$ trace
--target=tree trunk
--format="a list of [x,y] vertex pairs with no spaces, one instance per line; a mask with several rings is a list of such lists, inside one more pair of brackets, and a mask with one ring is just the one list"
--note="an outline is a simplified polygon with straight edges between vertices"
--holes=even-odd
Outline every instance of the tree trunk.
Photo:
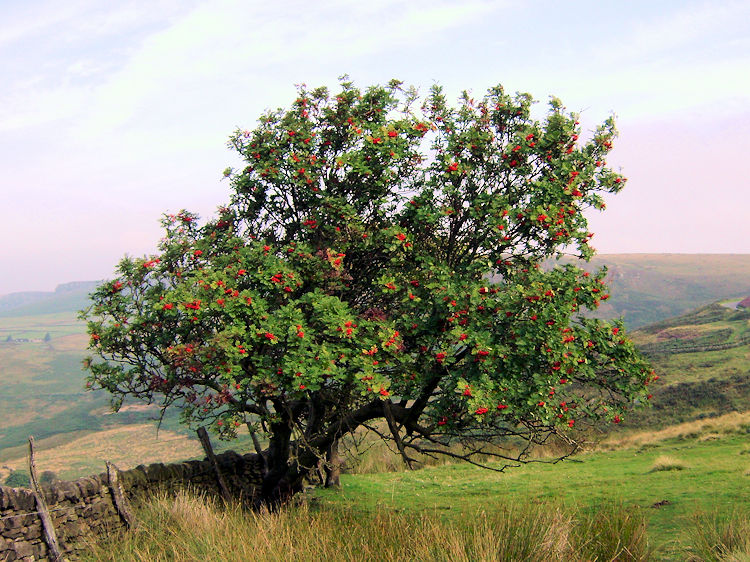
[[291,442],[292,431],[290,423],[286,421],[271,424],[269,446],[266,452],[266,472],[263,478],[259,495],[255,499],[254,505],[256,509],[266,508],[272,510],[276,510],[291,499],[295,494],[304,490],[304,478],[320,467],[319,459],[324,458],[325,487],[340,487],[340,476],[342,460],[339,454],[339,437],[343,434],[353,431],[362,423],[383,416],[382,400],[374,400],[356,411],[346,414],[326,432],[298,443]]
[[256,508],[265,507],[273,511],[289,500],[296,491],[293,484],[289,478],[289,461],[291,449],[290,444],[291,430],[287,424],[281,423],[271,424],[271,437],[267,457],[267,469],[263,479],[259,496],[256,500]]

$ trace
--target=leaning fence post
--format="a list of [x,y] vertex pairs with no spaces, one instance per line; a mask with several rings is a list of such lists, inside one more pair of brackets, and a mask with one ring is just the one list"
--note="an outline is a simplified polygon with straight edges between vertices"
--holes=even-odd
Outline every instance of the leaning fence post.
[[119,478],[119,470],[111,461],[106,461],[107,472],[109,487],[113,500],[114,505],[117,511],[129,528],[135,528],[137,525],[137,521],[129,507],[127,499],[124,494],[123,488]]
[[209,436],[204,427],[199,427],[197,433],[206,454],[214,469],[217,479],[222,497],[227,501],[231,501],[231,495],[225,482],[220,470],[210,442]]
[[55,530],[38,480],[34,456],[34,439],[31,435],[29,438],[29,466],[30,478],[32,489],[36,502],[37,510],[42,523],[45,539],[50,552],[50,559],[54,562],[65,562],[61,552]]

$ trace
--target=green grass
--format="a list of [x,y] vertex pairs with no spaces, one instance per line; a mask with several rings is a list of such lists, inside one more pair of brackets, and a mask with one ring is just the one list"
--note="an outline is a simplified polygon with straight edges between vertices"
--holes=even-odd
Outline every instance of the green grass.
[[694,515],[692,523],[690,549],[700,560],[707,562],[716,562],[732,560],[737,562],[750,560],[750,518],[738,508],[728,510],[714,510],[707,512],[699,512]]
[[669,456],[664,455],[657,458],[652,465],[650,472],[669,471],[678,471],[690,468],[682,461]]
[[[740,435],[729,435],[714,441],[665,441],[645,450],[638,448],[584,454],[557,464],[532,464],[497,474],[467,465],[449,465],[408,472],[342,476],[342,492],[323,490],[318,493],[324,504],[370,513],[383,509],[402,511],[417,514],[429,510],[449,517],[479,509],[491,511],[516,502],[542,503],[556,501],[585,510],[594,510],[613,501],[635,508],[646,517],[653,542],[664,547],[665,555],[676,559],[677,537],[683,533],[697,509],[725,511],[728,506],[750,506],[750,479],[744,475],[749,463],[746,456],[739,453],[747,448],[747,437]],[[663,454],[689,460],[690,469],[679,471],[651,471],[656,461]],[[660,507],[651,507],[667,500]]]
[[[104,408],[109,399],[102,393],[86,393],[84,389],[84,376],[82,368],[85,340],[83,323],[73,319],[69,312],[39,316],[0,318],[0,364],[4,365],[0,373],[0,381],[3,391],[0,395],[0,410],[3,420],[0,430],[0,449],[20,445],[31,435],[42,439],[58,433],[98,429],[103,421],[91,415],[92,410]],[[8,334],[14,338],[43,338],[47,332],[52,336],[49,343],[5,343]]]
[[[176,499],[159,496],[138,509],[140,525],[137,531],[116,535],[91,550],[90,560],[105,560],[453,560],[746,560],[750,554],[750,478],[746,439],[734,434],[710,441],[665,441],[648,448],[634,447],[615,451],[588,453],[558,464],[531,464],[499,474],[460,463],[405,472],[342,475],[342,490],[318,490],[304,495],[301,502],[276,515],[246,512],[236,505],[222,507],[217,501],[181,493]],[[683,470],[653,470],[666,456],[671,457],[670,463],[683,465]]]
[[[15,447],[23,447],[30,434],[41,440],[57,435],[67,435],[63,442],[78,438],[81,431],[97,431],[111,426],[143,423],[155,417],[155,412],[132,411],[112,415],[109,411],[109,395],[104,391],[86,392],[82,362],[86,354],[87,337],[84,323],[75,319],[71,311],[44,315],[13,317],[0,317],[0,385],[2,389],[0,396],[0,458],[9,458]],[[188,431],[179,424],[178,412],[169,412],[162,425],[167,429],[183,432]],[[14,338],[42,339],[48,332],[52,339],[46,343],[5,343],[9,334]]]

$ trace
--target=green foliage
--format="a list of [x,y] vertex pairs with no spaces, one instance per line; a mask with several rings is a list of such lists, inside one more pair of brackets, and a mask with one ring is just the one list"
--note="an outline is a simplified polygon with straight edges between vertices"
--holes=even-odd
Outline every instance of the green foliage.
[[22,487],[29,488],[31,484],[29,476],[27,472],[14,470],[8,476],[5,480],[5,485],[11,487],[16,487],[14,488]]
[[295,448],[296,470],[311,466],[340,436],[373,419],[388,417],[389,435],[407,460],[407,450],[430,454],[445,453],[456,439],[477,445],[508,435],[522,435],[533,441],[587,418],[619,422],[628,408],[642,400],[651,371],[623,332],[622,323],[611,324],[578,316],[608,298],[603,270],[591,275],[570,264],[546,270],[539,266],[547,259],[575,249],[584,260],[592,256],[584,209],[604,207],[602,194],[621,190],[625,180],[603,164],[616,130],[609,119],[582,143],[578,120],[554,98],[543,123],[530,119],[531,98],[526,94],[508,95],[498,85],[477,101],[466,94],[451,108],[438,86],[418,105],[417,93],[395,82],[362,90],[344,81],[338,94],[302,88],[291,108],[265,114],[254,131],[237,131],[229,142],[249,164],[242,170],[227,170],[233,192],[230,204],[204,225],[186,211],[165,218],[160,254],[146,259],[125,258],[119,265],[117,278],[98,287],[86,317],[95,358],[87,363],[91,388],[105,388],[119,401],[128,395],[179,407],[189,423],[211,426],[225,438],[246,421],[271,437],[271,452],[285,456],[278,471]]

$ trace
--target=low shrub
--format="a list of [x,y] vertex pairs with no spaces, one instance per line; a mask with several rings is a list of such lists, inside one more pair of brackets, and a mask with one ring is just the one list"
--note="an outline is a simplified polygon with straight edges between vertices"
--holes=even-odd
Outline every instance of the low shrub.
[[30,478],[27,472],[20,471],[14,470],[9,474],[4,483],[5,485],[10,487],[17,488],[23,487],[28,488],[30,487]]

